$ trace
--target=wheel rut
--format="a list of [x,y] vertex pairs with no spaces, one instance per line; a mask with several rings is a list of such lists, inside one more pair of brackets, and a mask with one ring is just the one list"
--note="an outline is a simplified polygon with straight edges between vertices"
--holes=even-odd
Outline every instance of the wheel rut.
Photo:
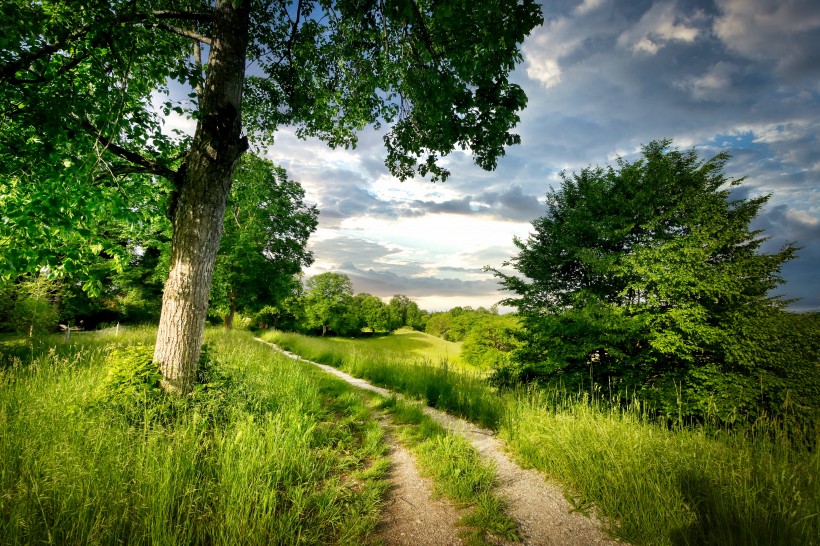
[[[535,470],[522,468],[514,462],[506,452],[502,443],[493,432],[433,408],[425,407],[424,412],[450,432],[460,435],[469,441],[481,455],[495,464],[499,483],[497,491],[506,502],[508,514],[518,522],[523,544],[538,546],[574,546],[623,544],[604,533],[601,522],[593,516],[584,515],[573,508],[563,495],[560,485],[546,480],[544,476]],[[381,537],[388,544],[461,544],[456,533],[452,539],[442,537],[425,542],[423,537],[413,535],[413,529],[433,528],[435,521],[451,520],[446,515],[447,509],[456,511],[450,504],[440,500],[446,507],[431,507],[424,510],[442,510],[442,519],[433,514],[427,525],[420,514],[421,510],[400,512],[403,496],[411,494],[397,485],[391,492],[384,524],[385,529],[404,521],[406,529],[398,542]],[[333,367],[308,360],[257,338],[261,342],[290,357],[314,365],[354,386],[388,397],[401,395],[354,377]],[[402,465],[410,464],[415,465],[410,454],[390,439],[395,475],[409,470]],[[426,478],[411,476],[405,478],[422,483]],[[455,529],[456,516],[450,525]],[[391,514],[391,508],[397,511],[395,515]],[[430,488],[429,479],[426,488]]]

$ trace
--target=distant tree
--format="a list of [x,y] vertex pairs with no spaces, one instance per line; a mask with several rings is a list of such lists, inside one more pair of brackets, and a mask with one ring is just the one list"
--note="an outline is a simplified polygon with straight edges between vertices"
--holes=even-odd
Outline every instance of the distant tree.
[[490,369],[504,368],[509,366],[513,352],[520,347],[522,343],[520,337],[516,335],[520,324],[517,316],[486,313],[480,315],[473,323],[466,335],[460,353],[462,359],[469,364]]
[[288,179],[285,170],[266,160],[250,154],[243,156],[235,172],[230,196],[228,200],[222,238],[217,256],[211,296],[211,301],[224,311],[225,328],[231,328],[237,309],[252,314],[267,305],[276,307],[293,292],[298,281],[293,277],[313,261],[312,255],[306,248],[308,238],[316,229],[318,212],[315,206],[309,206],[304,203],[304,191],[299,183]]
[[376,331],[383,331],[390,332],[391,323],[389,311],[387,305],[379,298],[367,293],[359,293],[354,296],[354,306],[360,319],[361,328],[369,328],[374,335]]
[[315,276],[308,279],[304,297],[305,327],[319,331],[324,335],[329,331],[342,335],[356,332],[359,324],[359,320],[353,304],[353,292],[351,280],[346,275],[337,273],[327,272]]
[[[509,262],[522,276],[509,275],[496,271],[504,288],[517,295],[504,302],[519,308],[524,342],[514,355],[514,375],[520,379],[559,380],[589,385],[618,385],[639,391],[670,415],[680,410],[689,415],[717,414],[724,419],[756,409],[760,399],[780,396],[769,391],[778,385],[757,383],[771,358],[760,341],[762,318],[777,312],[785,304],[767,293],[781,283],[780,265],[794,257],[795,247],[789,244],[773,255],[759,251],[765,238],[748,226],[768,197],[732,200],[731,188],[742,182],[723,175],[726,153],[702,162],[693,151],[683,152],[670,148],[671,141],[658,141],[644,147],[642,158],[632,163],[619,158],[616,168],[589,168],[571,176],[564,175],[561,187],[547,194],[547,214],[533,221],[534,232],[525,240],[514,240],[520,252]],[[788,376],[788,368],[774,373]]]
[[413,329],[421,332],[425,331],[429,315],[427,311],[420,309],[416,303],[412,301],[412,304],[408,310],[406,326],[408,326]]

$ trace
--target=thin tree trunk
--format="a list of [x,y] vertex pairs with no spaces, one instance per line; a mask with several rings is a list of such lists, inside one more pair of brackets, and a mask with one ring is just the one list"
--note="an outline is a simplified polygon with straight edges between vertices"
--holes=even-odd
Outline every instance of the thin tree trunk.
[[230,292],[229,297],[229,311],[225,317],[224,324],[224,328],[227,330],[231,330],[233,327],[234,318],[236,314],[236,295],[234,292]]
[[164,290],[162,310],[154,355],[163,376],[163,385],[166,390],[187,393],[194,386],[203,335],[214,264],[221,236],[226,203],[236,162],[248,146],[241,134],[241,109],[245,70],[245,53],[248,40],[249,0],[244,0],[238,8],[233,8],[231,0],[220,0],[215,9],[212,41],[204,90],[200,100],[200,115],[190,152],[176,182],[176,197],[171,209],[173,228],[171,266]]

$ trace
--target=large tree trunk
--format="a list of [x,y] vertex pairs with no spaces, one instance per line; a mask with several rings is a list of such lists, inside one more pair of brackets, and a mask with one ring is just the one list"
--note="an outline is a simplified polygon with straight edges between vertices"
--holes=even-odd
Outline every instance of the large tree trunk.
[[165,285],[162,310],[154,355],[163,376],[163,385],[166,390],[188,393],[194,385],[201,347],[215,260],[222,232],[224,214],[234,168],[240,156],[247,148],[247,140],[241,135],[241,108],[245,71],[245,54],[248,38],[249,0],[244,0],[238,8],[233,8],[231,0],[220,0],[217,4],[206,80],[199,107],[200,115],[191,148],[177,181],[175,201],[171,209],[173,227],[172,252],[169,276]]

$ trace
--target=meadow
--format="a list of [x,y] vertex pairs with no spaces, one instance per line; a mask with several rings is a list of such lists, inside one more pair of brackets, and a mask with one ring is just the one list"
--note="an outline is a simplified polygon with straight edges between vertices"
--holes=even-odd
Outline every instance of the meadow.
[[667,421],[658,421],[636,400],[628,407],[608,402],[603,396],[532,389],[498,392],[487,385],[479,375],[421,357],[403,357],[392,352],[376,353],[365,343],[308,337],[269,331],[261,337],[309,359],[336,366],[349,373],[403,393],[497,431],[521,464],[535,468],[564,485],[567,497],[579,511],[594,510],[608,521],[611,534],[634,544],[805,545],[820,544],[820,456],[816,429],[807,442],[797,441],[776,422],[762,416],[753,426],[729,429],[702,424],[669,426]]
[[[145,329],[116,336],[87,334],[73,336],[70,345],[57,336],[33,341],[6,339],[0,346],[0,526],[3,544],[214,544],[353,543],[372,533],[378,521],[388,465],[382,440],[382,430],[359,395],[342,382],[276,354],[242,334],[208,333],[209,352],[218,363],[208,386],[180,406],[149,403],[150,391],[110,380],[110,354],[146,346],[156,332]],[[103,404],[112,388],[117,392],[118,404]]]
[[363,392],[307,364],[297,362],[253,340],[248,332],[207,330],[205,356],[200,364],[200,384],[188,398],[168,398],[158,386],[159,377],[151,363],[154,328],[130,328],[72,335],[69,342],[61,335],[27,338],[7,334],[0,338],[0,531],[3,544],[324,544],[379,543],[378,528],[387,496],[390,463],[379,413],[387,415],[397,429],[400,440],[415,453],[422,472],[432,478],[436,491],[463,509],[461,532],[469,544],[486,544],[490,535],[516,538],[516,524],[505,514],[503,502],[495,495],[496,474],[467,441],[444,430],[423,413],[418,405]]
[[377,412],[387,412],[441,494],[468,510],[462,523],[469,542],[483,544],[489,535],[516,538],[516,527],[494,492],[495,474],[468,443],[445,432],[421,413],[419,403],[435,406],[497,431],[517,460],[560,482],[575,510],[602,515],[613,535],[634,544],[817,544],[820,533],[820,458],[816,443],[797,443],[776,423],[761,418],[753,427],[730,430],[701,425],[675,426],[657,422],[636,399],[631,407],[616,406],[600,396],[533,389],[497,393],[479,372],[438,359],[441,345],[419,333],[396,335],[398,350],[385,337],[360,340],[314,338],[271,331],[260,336],[313,360],[322,361],[418,400],[415,404],[363,393],[311,366],[294,361],[253,340],[248,332],[209,330],[200,386],[187,400],[166,399],[156,387],[149,365],[152,328],[77,334],[67,344],[62,336],[0,338],[0,534],[4,544],[111,544],[309,544],[377,542],[377,527],[385,501],[389,463]]

